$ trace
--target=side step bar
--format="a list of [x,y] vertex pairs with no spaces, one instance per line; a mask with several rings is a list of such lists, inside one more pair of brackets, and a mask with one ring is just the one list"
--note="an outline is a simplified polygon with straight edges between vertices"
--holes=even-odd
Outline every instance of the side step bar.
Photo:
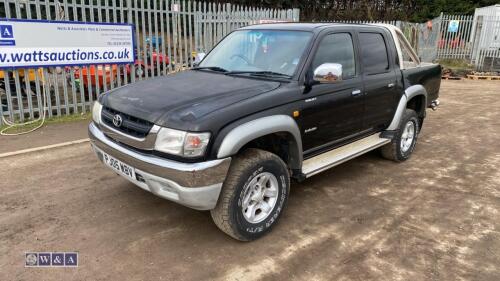
[[391,142],[390,139],[380,137],[380,133],[378,133],[340,147],[308,159],[303,162],[302,171],[306,178],[307,178],[354,158]]

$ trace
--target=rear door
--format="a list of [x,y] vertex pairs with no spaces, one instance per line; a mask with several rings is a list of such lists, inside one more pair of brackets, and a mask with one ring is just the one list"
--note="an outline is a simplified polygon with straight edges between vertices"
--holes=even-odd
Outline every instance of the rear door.
[[363,131],[368,130],[374,130],[378,131],[387,127],[390,123],[395,112],[397,100],[397,78],[395,72],[394,63],[396,59],[388,47],[390,40],[389,35],[381,29],[370,28],[362,30],[358,33],[361,63],[363,72],[364,94],[365,96],[364,101],[365,107],[364,118],[362,127]]

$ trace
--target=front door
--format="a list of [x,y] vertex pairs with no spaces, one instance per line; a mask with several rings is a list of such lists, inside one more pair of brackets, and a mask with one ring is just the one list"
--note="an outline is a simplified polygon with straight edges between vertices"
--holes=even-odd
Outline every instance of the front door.
[[336,63],[342,65],[342,80],[335,83],[313,85],[311,89],[303,98],[303,107],[301,117],[301,127],[303,142],[303,147],[305,154],[312,153],[342,142],[360,131],[363,118],[363,99],[362,78],[359,74],[357,67],[353,36],[350,32],[328,33],[321,39],[309,69],[311,73],[320,65],[326,63]]

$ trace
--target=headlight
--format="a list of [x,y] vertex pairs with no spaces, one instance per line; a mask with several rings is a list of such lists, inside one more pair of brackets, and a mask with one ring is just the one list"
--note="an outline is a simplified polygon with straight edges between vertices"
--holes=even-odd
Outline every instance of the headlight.
[[101,117],[102,105],[97,101],[95,101],[93,105],[92,113],[92,117],[93,121],[97,124],[100,124]]
[[166,128],[161,128],[157,135],[155,146],[155,150],[171,154],[176,155],[187,157],[193,157],[202,156],[205,152],[206,148],[208,145],[210,137],[210,133],[193,133],[187,132]]

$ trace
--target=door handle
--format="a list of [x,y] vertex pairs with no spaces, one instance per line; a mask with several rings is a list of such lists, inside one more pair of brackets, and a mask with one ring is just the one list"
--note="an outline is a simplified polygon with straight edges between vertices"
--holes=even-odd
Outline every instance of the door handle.
[[351,94],[353,96],[357,96],[361,94],[361,90],[353,90]]
[[392,88],[396,85],[394,83],[390,83],[387,85],[388,88]]

